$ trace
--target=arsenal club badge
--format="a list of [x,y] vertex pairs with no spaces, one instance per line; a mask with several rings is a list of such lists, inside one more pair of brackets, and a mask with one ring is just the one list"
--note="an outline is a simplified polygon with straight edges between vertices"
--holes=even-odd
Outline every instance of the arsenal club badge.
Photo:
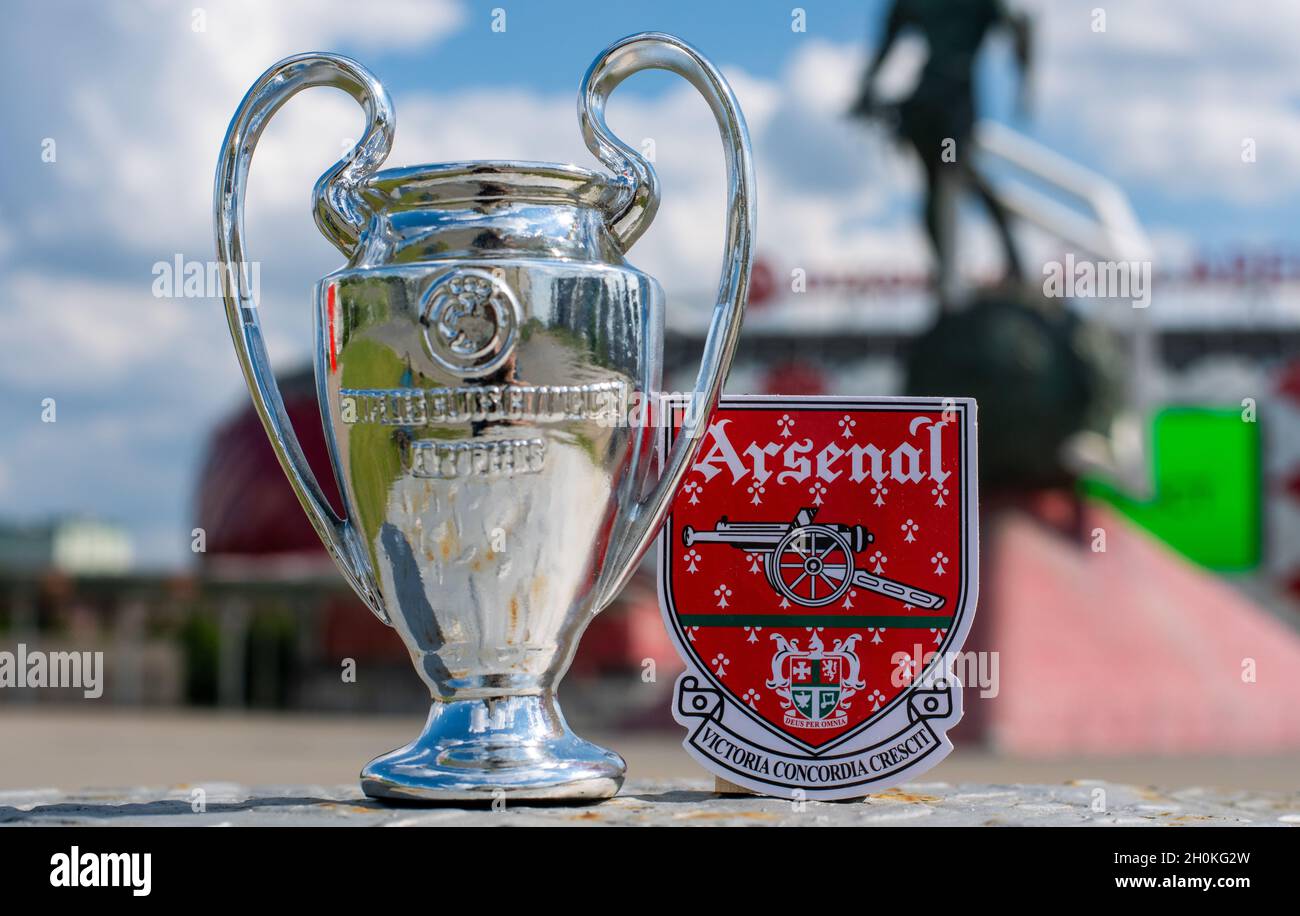
[[[831,799],[861,796],[912,778],[944,759],[952,747],[945,734],[962,716],[962,685],[952,676],[952,662],[964,642],[976,608],[978,560],[975,403],[968,399],[773,397],[723,397],[710,422],[699,458],[686,476],[661,535],[659,585],[663,619],[687,668],[674,687],[674,717],[689,732],[683,744],[692,757],[717,776],[754,792],[785,797]],[[669,423],[663,431],[665,454],[677,430]]]

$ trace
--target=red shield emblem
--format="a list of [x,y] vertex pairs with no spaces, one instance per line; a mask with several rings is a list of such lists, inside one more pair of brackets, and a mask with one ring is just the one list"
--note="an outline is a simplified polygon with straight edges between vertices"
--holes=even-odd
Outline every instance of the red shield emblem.
[[[678,683],[677,718],[691,729],[687,749],[718,775],[760,791],[797,788],[815,797],[846,797],[863,794],[931,766],[951,748],[942,733],[961,716],[961,693],[948,672],[974,611],[976,565],[974,404],[966,399],[725,398],[713,416],[700,455],[677,495],[661,538],[660,583],[662,611],[688,669]],[[903,750],[875,747],[894,738]]]

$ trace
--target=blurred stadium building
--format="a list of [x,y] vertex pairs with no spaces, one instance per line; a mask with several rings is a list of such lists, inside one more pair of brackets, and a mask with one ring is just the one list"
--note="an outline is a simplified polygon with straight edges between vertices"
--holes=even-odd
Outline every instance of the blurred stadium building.
[[[1144,370],[1142,473],[1083,471],[1074,481],[1039,487],[984,486],[982,595],[971,649],[1000,652],[999,695],[970,701],[966,736],[1018,755],[1272,752],[1300,747],[1300,500],[1300,344],[1286,317],[1300,293],[1300,259],[1244,256],[1193,265],[1156,281],[1156,302],[1176,296],[1179,308],[1149,308],[1152,361]],[[107,697],[117,703],[416,712],[426,701],[401,644],[342,584],[283,477],[252,407],[243,404],[213,432],[195,489],[195,524],[207,541],[195,568],[169,577],[131,573],[128,546],[110,527],[79,521],[0,533],[8,641],[110,648]],[[802,292],[791,291],[791,267],[763,261],[729,391],[810,394],[839,392],[904,393],[911,350],[935,320],[924,277],[806,273]],[[613,728],[666,725],[667,691],[680,667],[660,623],[651,566],[647,563],[622,598],[587,631],[567,684],[579,710]],[[319,478],[333,489],[311,371],[284,378],[286,406]],[[666,351],[666,389],[689,388],[703,338],[705,309],[675,308]],[[345,659],[355,660],[359,678],[340,690]],[[1243,302],[1240,321],[1224,321],[1224,301]],[[648,659],[655,663],[655,687],[641,683]],[[23,702],[22,692],[6,691],[0,702]],[[1257,671],[1254,683],[1242,676],[1248,662]],[[596,678],[610,689],[581,689]]]
[[[936,314],[932,285],[926,276],[758,261],[739,353],[726,388],[733,393],[975,395],[981,404],[982,596],[968,649],[999,652],[997,696],[967,695],[966,741],[1029,757],[1179,753],[1246,754],[1300,750],[1300,341],[1300,253],[1255,249],[1154,270],[1149,304],[1092,297],[1071,301],[970,282],[965,307]],[[284,478],[252,407],[245,403],[213,431],[195,485],[195,566],[165,577],[131,572],[128,545],[108,527],[82,521],[0,531],[0,621],[8,642],[109,649],[106,698],[117,703],[412,712],[428,703],[400,641],[367,611],[338,577]],[[680,666],[659,618],[652,566],[646,562],[622,597],[587,630],[566,683],[566,709],[614,728],[668,726],[670,688]],[[984,150],[1083,204],[1083,216],[1023,187],[1001,186],[1008,209],[1053,241],[1035,264],[1072,256],[1153,262],[1139,226],[1114,186],[994,128],[983,129]],[[691,390],[710,310],[703,293],[669,308],[664,388]],[[335,491],[310,369],[282,379],[286,408],[319,481]],[[0,702],[46,701],[55,694],[5,690]]]

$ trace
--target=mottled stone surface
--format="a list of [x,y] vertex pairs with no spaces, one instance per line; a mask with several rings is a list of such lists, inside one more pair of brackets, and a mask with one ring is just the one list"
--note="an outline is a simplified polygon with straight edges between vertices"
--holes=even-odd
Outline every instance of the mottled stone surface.
[[[854,825],[1275,826],[1300,825],[1300,793],[1228,792],[1196,788],[1170,791],[1093,781],[1078,781],[1057,785],[1013,785],[918,783],[850,802],[796,804],[785,800],[714,794],[711,783],[696,781],[630,782],[615,800],[582,806],[508,805],[504,808],[386,806],[364,798],[356,786],[243,786],[224,783],[182,787],[63,791],[51,789],[0,790],[0,824],[6,825],[409,826],[504,825],[519,826]],[[199,810],[196,789],[203,789],[205,809]]]

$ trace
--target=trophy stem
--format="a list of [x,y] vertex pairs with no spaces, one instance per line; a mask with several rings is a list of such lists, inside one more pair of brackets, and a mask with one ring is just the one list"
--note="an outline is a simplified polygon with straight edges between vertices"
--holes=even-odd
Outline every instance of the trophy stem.
[[627,765],[620,756],[576,736],[568,727],[551,691],[536,695],[450,700],[435,699],[422,733],[409,744],[373,760],[360,772],[363,791],[372,798],[418,801],[513,800],[592,800],[613,797],[621,786]]

